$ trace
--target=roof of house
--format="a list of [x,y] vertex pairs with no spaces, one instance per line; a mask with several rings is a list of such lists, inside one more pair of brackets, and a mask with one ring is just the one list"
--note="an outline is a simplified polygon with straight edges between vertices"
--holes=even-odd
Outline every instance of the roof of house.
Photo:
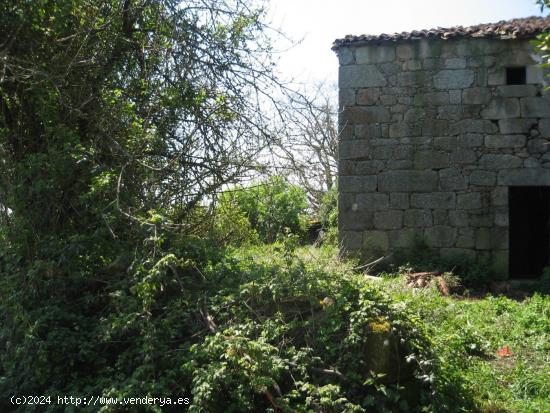
[[467,27],[459,26],[448,28],[437,28],[433,29],[389,34],[369,35],[348,35],[341,39],[335,40],[332,47],[333,50],[343,47],[364,45],[390,41],[406,41],[424,39],[442,39],[475,38],[512,39],[527,38],[532,38],[541,33],[550,29],[550,16],[544,17],[533,17],[520,18],[493,23],[476,25]]

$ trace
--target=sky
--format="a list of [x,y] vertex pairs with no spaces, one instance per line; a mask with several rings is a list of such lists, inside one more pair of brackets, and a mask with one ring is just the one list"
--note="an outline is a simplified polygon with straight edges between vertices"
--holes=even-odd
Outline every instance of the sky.
[[297,44],[291,47],[291,42],[284,40],[277,41],[274,46],[281,52],[276,54],[279,59],[279,72],[283,77],[305,85],[323,83],[331,85],[336,84],[338,65],[336,54],[330,49],[333,41],[346,35],[374,34],[389,33],[461,25],[466,26],[534,15],[541,16],[540,7],[535,4],[535,0],[292,0],[270,0],[270,18],[272,26],[278,28]]

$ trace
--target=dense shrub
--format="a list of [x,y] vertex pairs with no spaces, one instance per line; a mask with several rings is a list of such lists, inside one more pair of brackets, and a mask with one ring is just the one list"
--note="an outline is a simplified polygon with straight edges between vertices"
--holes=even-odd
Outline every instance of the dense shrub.
[[238,187],[223,193],[219,201],[218,212],[222,218],[232,214],[236,214],[247,218],[252,229],[256,231],[261,241],[269,243],[273,242],[279,237],[289,232],[299,235],[303,235],[305,229],[306,219],[307,200],[305,192],[300,188],[290,183],[282,177],[274,176],[263,182],[249,187]]
[[[364,412],[373,409],[379,412],[415,411],[432,405],[428,398],[434,373],[430,367],[429,345],[420,322],[378,290],[319,252],[311,257],[297,257],[293,245],[281,244],[228,254],[215,252],[199,240],[166,237],[162,245],[171,247],[163,253],[139,258],[126,270],[131,276],[125,282],[117,272],[112,273],[99,320],[92,316],[99,310],[88,307],[86,295],[68,305],[61,303],[62,295],[58,294],[47,300],[48,291],[37,291],[45,305],[40,308],[41,315],[14,311],[20,303],[15,299],[1,304],[5,319],[1,340],[16,343],[1,355],[3,378],[0,382],[0,398],[5,401],[10,394],[91,394],[117,397],[156,396],[179,396],[192,398],[192,412],[253,412],[277,410],[304,412]],[[383,377],[372,376],[362,362],[368,358],[369,341],[379,330],[396,337],[400,354],[410,360],[410,366],[417,376],[406,384],[419,395],[412,397],[396,384],[385,383]],[[0,271],[22,276],[8,262],[3,255]],[[7,337],[14,323],[26,337]],[[77,293],[76,286],[67,289],[65,296]],[[118,411],[114,406],[106,407],[102,411]],[[47,276],[46,268],[38,269],[42,276]],[[159,411],[150,405],[149,411]]]

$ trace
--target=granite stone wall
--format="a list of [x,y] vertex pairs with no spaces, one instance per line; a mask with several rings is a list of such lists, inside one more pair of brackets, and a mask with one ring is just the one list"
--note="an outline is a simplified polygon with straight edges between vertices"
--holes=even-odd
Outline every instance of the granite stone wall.
[[[417,40],[338,48],[340,117],[339,170],[339,226],[341,242],[346,251],[361,252],[366,259],[409,246],[419,239],[443,255],[466,255],[473,258],[490,258],[497,273],[504,277],[508,275],[509,239],[508,187],[516,185],[550,185],[550,96],[544,92],[545,76],[539,65],[540,60],[527,40],[506,40],[472,38],[456,40]],[[506,68],[526,66],[526,85],[507,85]]]

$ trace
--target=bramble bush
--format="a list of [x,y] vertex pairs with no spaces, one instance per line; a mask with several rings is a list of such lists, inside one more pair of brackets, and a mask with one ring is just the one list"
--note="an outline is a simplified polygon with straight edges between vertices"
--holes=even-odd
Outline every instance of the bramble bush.
[[[235,220],[235,216],[244,217],[248,220],[250,228],[254,230],[262,242],[269,243],[276,241],[278,237],[289,232],[299,236],[304,236],[307,218],[307,198],[304,190],[292,184],[280,176],[273,176],[264,181],[249,187],[236,187],[223,193],[220,197],[216,213],[219,217],[220,222]],[[241,232],[249,232],[246,228],[246,222],[237,223],[236,228],[242,228]],[[225,231],[231,234],[231,228],[225,227]],[[250,239],[255,237],[250,233]]]

